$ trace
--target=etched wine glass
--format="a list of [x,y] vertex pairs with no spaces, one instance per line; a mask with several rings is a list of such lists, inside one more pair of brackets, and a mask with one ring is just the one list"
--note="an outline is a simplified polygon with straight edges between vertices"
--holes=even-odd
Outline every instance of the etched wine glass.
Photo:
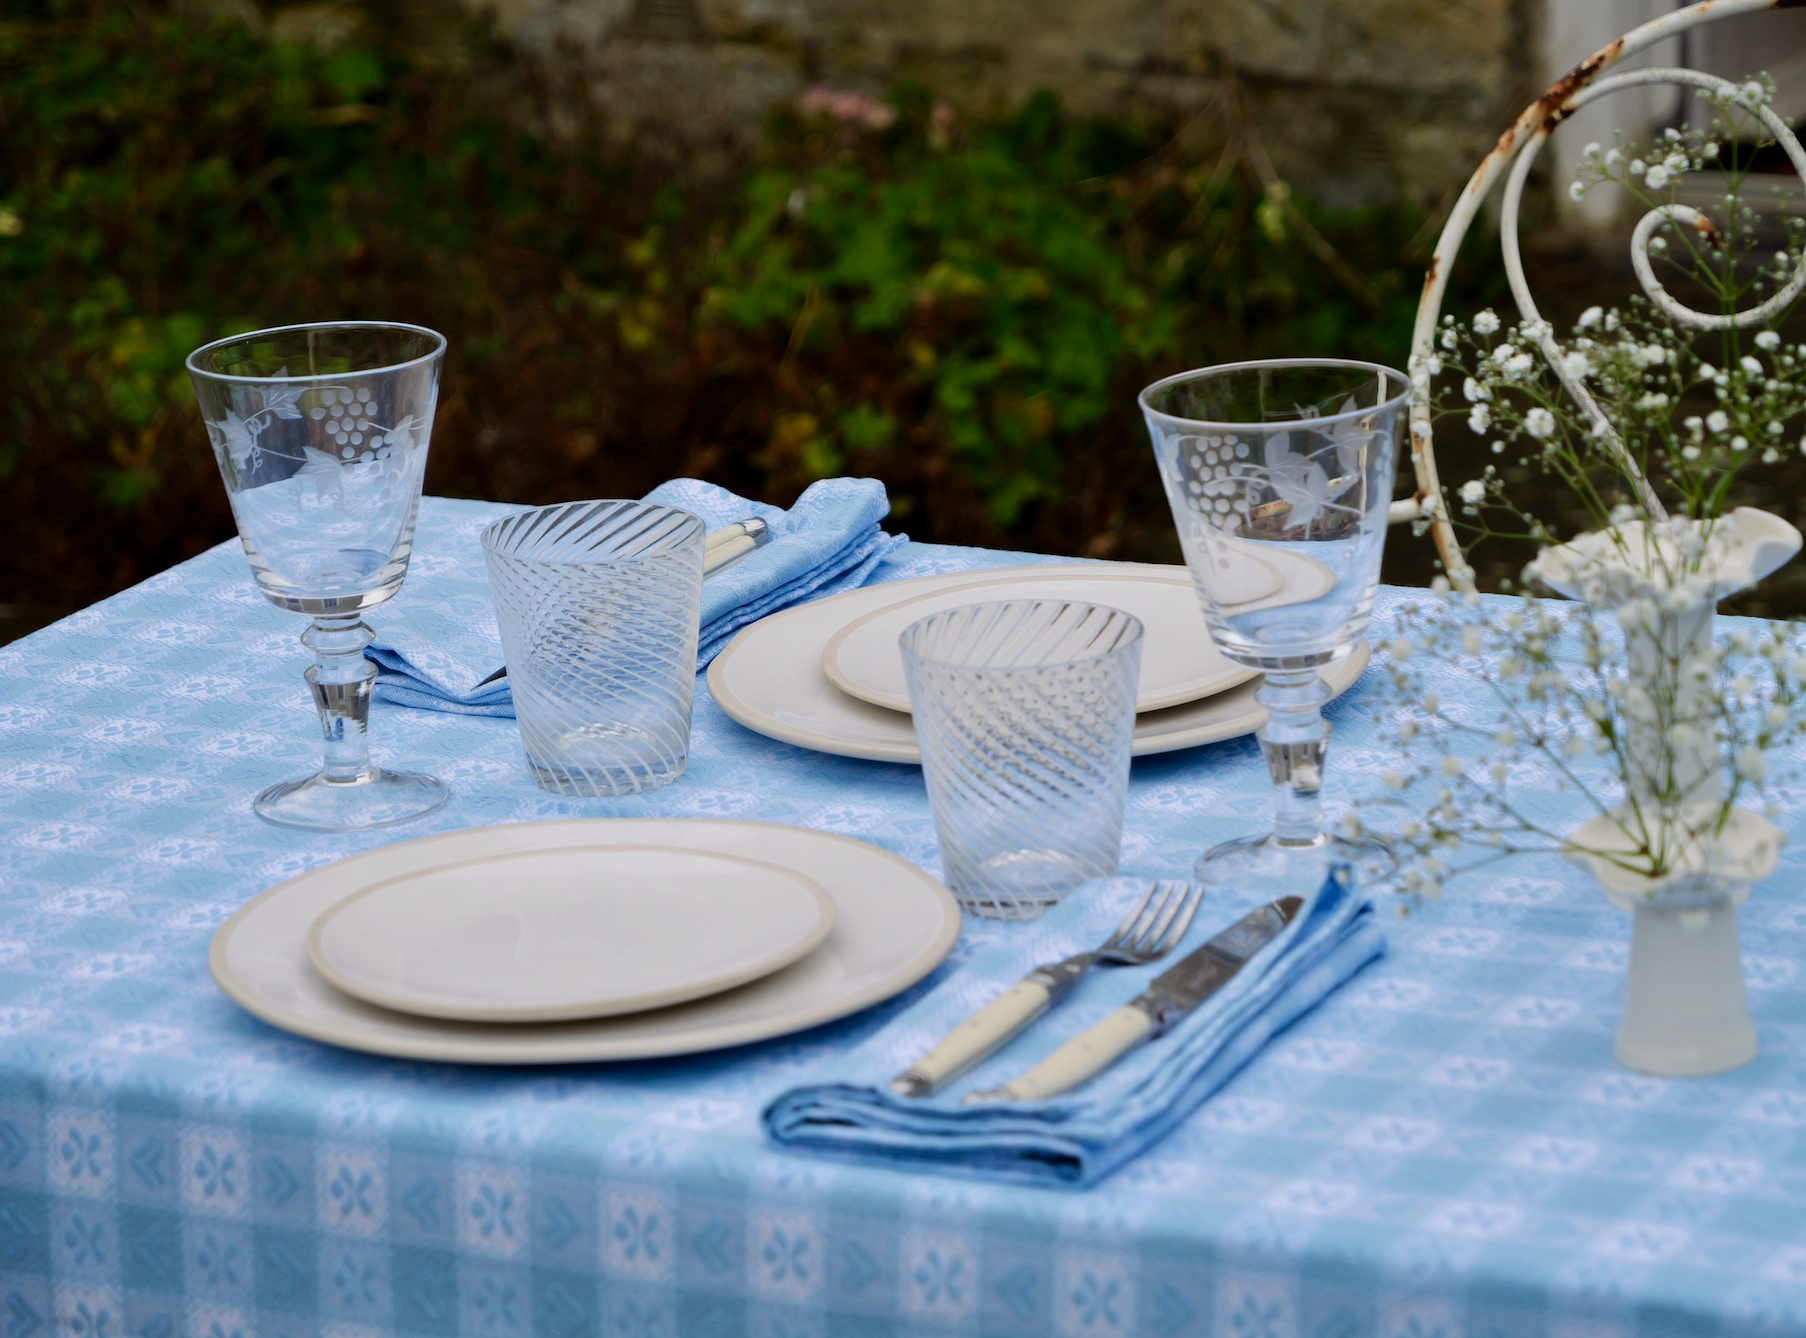
[[[1375,364],[1335,360],[1276,360],[1219,366],[1169,377],[1144,389],[1139,398],[1192,578],[1213,639],[1227,658],[1265,673],[1256,697],[1270,715],[1257,733],[1275,789],[1274,830],[1219,844],[1198,858],[1195,874],[1206,884],[1302,895],[1320,886],[1330,861],[1349,861],[1368,879],[1390,872],[1391,852],[1371,842],[1349,840],[1325,830],[1320,797],[1330,726],[1320,711],[1332,694],[1318,671],[1350,654],[1364,637],[1375,595],[1410,387],[1402,373]],[[1249,564],[1268,569],[1269,579],[1250,582]]]
[[324,736],[325,764],[319,772],[263,790],[252,807],[259,816],[277,825],[320,831],[350,831],[386,826],[424,815],[444,805],[450,791],[434,777],[379,768],[371,763],[366,729],[375,668],[362,653],[375,637],[360,615],[400,590],[411,552],[446,339],[431,330],[402,324],[345,321],[263,330],[216,341],[193,352],[186,361],[255,583],[271,603],[314,619],[300,639],[316,657],[304,676],[312,691]]

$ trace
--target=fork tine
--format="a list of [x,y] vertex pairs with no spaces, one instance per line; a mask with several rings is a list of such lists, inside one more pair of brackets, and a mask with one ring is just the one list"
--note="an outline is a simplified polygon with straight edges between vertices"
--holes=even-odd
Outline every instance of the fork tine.
[[1187,885],[1173,880],[1163,880],[1159,885],[1160,899],[1148,921],[1132,946],[1139,952],[1150,952],[1165,932],[1173,916],[1182,904],[1183,897],[1175,894],[1183,892]]
[[1184,909],[1156,950],[1163,954],[1171,950],[1182,940],[1203,900],[1204,888],[1202,884],[1195,884],[1188,889],[1184,902]]
[[1147,892],[1131,911],[1113,934],[1101,945],[1100,950],[1107,950],[1120,948],[1128,938],[1130,930],[1140,919],[1149,902],[1160,888],[1162,883],[1156,882],[1151,884]]

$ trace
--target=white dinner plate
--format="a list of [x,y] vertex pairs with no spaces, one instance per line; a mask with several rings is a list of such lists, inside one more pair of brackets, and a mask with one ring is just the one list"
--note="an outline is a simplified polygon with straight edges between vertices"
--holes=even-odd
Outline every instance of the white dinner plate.
[[314,968],[338,989],[384,1007],[425,1016],[488,1022],[559,1021],[647,1010],[726,990],[788,965],[820,945],[833,927],[836,906],[820,886],[800,873],[769,864],[703,852],[646,846],[573,846],[462,860],[376,881],[334,905],[316,919],[306,938]]
[[[840,1018],[892,996],[922,978],[944,959],[960,931],[960,911],[944,886],[896,855],[852,838],[807,829],[746,821],[703,819],[580,819],[512,824],[445,833],[381,847],[298,876],[248,902],[214,935],[208,968],[224,994],[275,1027],[349,1049],[418,1060],[504,1065],[607,1061],[678,1055],[767,1039]],[[552,849],[651,845],[712,853],[789,868],[818,883],[836,905],[835,926],[818,949],[789,966],[734,989],[665,1008],[608,1017],[551,1023],[499,1024],[418,1017],[368,1004],[334,988],[312,968],[305,942],[310,925],[330,906],[373,883],[455,863]]]
[[1015,569],[951,589],[902,595],[888,606],[863,615],[833,634],[822,651],[823,670],[831,682],[848,695],[900,712],[911,709],[898,637],[910,624],[944,610],[980,602],[1011,600],[1044,600],[1101,605],[1130,613],[1144,625],[1135,710],[1147,712],[1206,697],[1252,679],[1257,672],[1227,659],[1215,648],[1189,575],[1183,568],[1137,572],[1061,567],[1043,576],[1037,568]]
[[[912,718],[845,694],[827,679],[820,654],[829,639],[848,622],[895,602],[897,591],[931,592],[996,574],[995,570],[918,578],[855,590],[781,611],[744,628],[709,666],[707,682],[712,699],[731,719],[766,736],[809,749],[869,760],[920,764]],[[1267,711],[1254,701],[1258,679],[1213,696],[1137,716],[1132,752],[1138,756],[1171,751],[1249,734],[1266,721]],[[1289,573],[1284,598],[1318,598],[1334,575],[1313,560],[1301,558],[1295,586]],[[1368,662],[1369,650],[1363,641],[1347,657],[1321,672],[1337,696],[1352,686]],[[1161,572],[1184,568],[1153,567]],[[1082,568],[1095,573],[1097,563]]]

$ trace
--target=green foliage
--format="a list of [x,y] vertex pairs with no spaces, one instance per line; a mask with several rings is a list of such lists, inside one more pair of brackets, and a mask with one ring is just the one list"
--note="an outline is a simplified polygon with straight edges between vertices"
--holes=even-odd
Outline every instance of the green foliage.
[[1378,311],[1359,301],[1288,233],[1296,218],[1239,169],[1201,166],[1154,130],[1074,120],[1043,95],[1003,122],[963,124],[921,90],[903,89],[851,119],[831,111],[774,115],[765,147],[726,177],[699,180],[610,148],[597,126],[570,118],[586,102],[582,79],[518,58],[475,35],[471,68],[449,73],[389,49],[271,46],[240,28],[64,0],[43,0],[0,23],[0,510],[10,535],[11,577],[0,598],[75,607],[230,535],[230,521],[181,361],[205,339],[264,325],[339,317],[410,319],[452,339],[428,489],[518,502],[637,494],[675,473],[699,474],[782,503],[815,478],[851,470],[881,476],[917,537],[1130,557],[1170,557],[1170,526],[1133,400],[1140,385],[1186,365],[1280,354],[1334,353],[1403,363],[1416,281],[1403,245],[1422,220],[1399,208],[1330,216],[1288,196],[1381,296]]

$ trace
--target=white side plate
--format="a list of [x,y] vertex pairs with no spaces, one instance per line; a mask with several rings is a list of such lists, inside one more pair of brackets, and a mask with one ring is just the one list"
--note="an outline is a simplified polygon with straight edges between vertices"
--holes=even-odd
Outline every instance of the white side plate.
[[306,942],[314,968],[338,989],[380,1006],[425,1016],[492,1022],[556,1021],[613,1015],[669,1005],[728,989],[788,965],[820,945],[835,923],[835,905],[817,883],[793,871],[753,861],[670,848],[590,846],[519,852],[438,866],[373,883],[331,907],[314,922]]
[[846,694],[904,713],[911,709],[898,637],[910,624],[938,612],[968,604],[1008,600],[1044,600],[1101,605],[1128,612],[1144,625],[1136,706],[1137,713],[1151,711],[1207,697],[1253,678],[1257,672],[1228,660],[1215,648],[1188,574],[1099,572],[1064,567],[1042,577],[1022,569],[950,590],[911,594],[849,623],[830,638],[822,654],[823,669],[829,680]]
[[[926,577],[856,590],[781,611],[743,629],[711,664],[706,679],[712,699],[731,718],[757,733],[812,750],[869,760],[919,764],[920,756],[910,716],[859,700],[834,687],[823,670],[821,652],[834,633],[854,619],[894,602],[898,591],[929,592],[997,574],[993,571]],[[1137,716],[1132,752],[1138,756],[1172,751],[1250,734],[1266,721],[1266,710],[1253,700],[1259,680],[1252,680],[1214,696]],[[1338,696],[1353,684],[1367,665],[1370,650],[1362,642],[1345,658],[1321,672]],[[1300,577],[1309,592],[1298,598],[1317,598],[1334,576],[1313,560],[1301,559]],[[1048,566],[1026,569],[1037,572],[1074,570],[1070,567]],[[1155,572],[1185,571],[1181,568],[1154,567]],[[1097,563],[1077,569],[1096,573]]]
[[[420,1060],[502,1065],[605,1061],[679,1055],[768,1039],[846,1016],[904,990],[939,965],[958,937],[961,912],[944,886],[896,855],[849,837],[775,824],[714,819],[580,819],[512,824],[445,833],[381,847],[290,879],[246,904],[213,936],[208,968],[224,993],[248,1011],[280,1029],[353,1050]],[[666,1008],[599,1019],[506,1025],[416,1017],[370,1005],[334,989],[312,967],[304,944],[309,928],[322,912],[362,887],[429,868],[551,849],[649,845],[712,853],[790,868],[822,886],[837,907],[836,924],[819,948],[788,967],[729,991]]]

